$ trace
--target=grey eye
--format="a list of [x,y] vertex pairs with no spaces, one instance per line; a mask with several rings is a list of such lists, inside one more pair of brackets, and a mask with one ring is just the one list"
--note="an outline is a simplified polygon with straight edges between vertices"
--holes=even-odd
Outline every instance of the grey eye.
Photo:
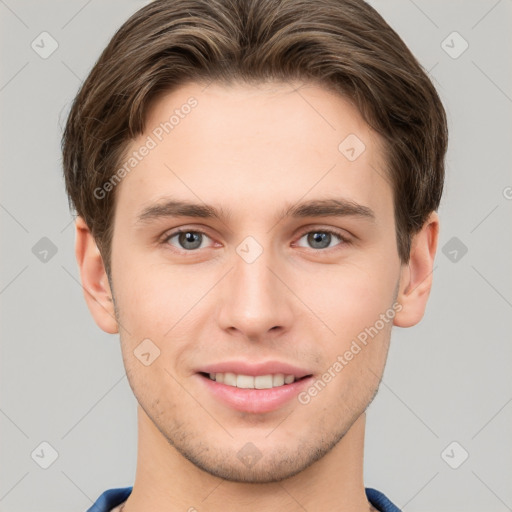
[[[178,243],[179,244],[178,248],[186,250],[194,250],[199,248],[202,246],[204,234],[200,232],[196,231],[182,231],[174,234],[168,237],[167,242],[171,244],[171,240],[177,237]],[[175,245],[174,243],[170,245]]]
[[331,247],[337,243],[330,244],[337,239],[339,241],[343,241],[340,235],[326,231],[318,230],[316,231],[312,231],[303,235],[300,239],[306,238],[308,246],[314,249],[325,249]]

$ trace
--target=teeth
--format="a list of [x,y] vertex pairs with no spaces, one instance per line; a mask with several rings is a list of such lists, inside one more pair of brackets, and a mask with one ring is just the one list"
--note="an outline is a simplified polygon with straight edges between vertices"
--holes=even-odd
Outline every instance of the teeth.
[[282,386],[284,383],[285,382],[285,378],[283,374],[276,374],[274,375],[273,376],[273,381],[272,383],[273,387],[276,386]]
[[284,382],[285,384],[289,384],[293,382],[294,382],[295,379],[293,375],[286,375],[284,378]]
[[256,376],[237,374],[227,372],[225,373],[210,373],[209,376],[211,380],[231,386],[246,389],[268,389],[281,386],[292,383],[296,380],[294,375],[276,374],[271,374]]
[[273,376],[271,375],[264,375],[262,376],[256,376],[254,379],[254,387],[257,389],[269,389],[273,387]]
[[237,375],[236,378],[236,387],[241,388],[253,389],[254,387],[254,380],[255,380],[253,376],[241,375]]
[[[237,380],[237,376],[233,373],[226,372],[225,374],[224,372],[224,384],[236,387]],[[223,375],[221,374],[216,374],[216,379],[217,377],[217,375]]]

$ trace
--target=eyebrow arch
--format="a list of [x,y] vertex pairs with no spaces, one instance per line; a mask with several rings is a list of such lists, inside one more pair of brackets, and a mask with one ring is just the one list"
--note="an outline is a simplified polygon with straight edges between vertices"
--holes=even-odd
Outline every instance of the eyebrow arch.
[[315,217],[338,216],[340,217],[351,216],[361,217],[373,221],[375,220],[375,213],[369,207],[359,204],[354,201],[345,199],[325,199],[323,200],[314,200],[297,204],[283,210],[282,217]]
[[[333,216],[340,217],[353,216],[375,221],[375,213],[368,207],[346,199],[317,199],[285,207],[277,216],[278,220],[287,217],[299,218],[310,217],[324,217]],[[161,203],[151,205],[143,209],[137,218],[137,224],[149,222],[160,218],[173,217],[192,217],[214,219],[222,221],[231,217],[230,212],[220,208],[210,205],[170,199]]]
[[209,205],[171,199],[164,202],[151,205],[142,210],[137,219],[136,223],[146,223],[160,218],[173,217],[186,217],[209,218],[221,220],[230,216],[222,207],[219,208]]

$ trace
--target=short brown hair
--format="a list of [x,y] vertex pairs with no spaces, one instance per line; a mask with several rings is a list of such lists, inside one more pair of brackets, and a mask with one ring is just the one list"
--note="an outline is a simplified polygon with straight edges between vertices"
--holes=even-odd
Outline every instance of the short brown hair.
[[412,235],[419,231],[431,212],[438,209],[444,183],[444,161],[448,140],[446,114],[435,88],[424,70],[398,35],[371,6],[360,0],[155,0],[138,11],[121,26],[101,55],[74,100],[62,138],[64,176],[70,204],[85,221],[97,242],[107,271],[110,276],[111,243],[115,205],[115,189],[99,199],[94,192],[114,175],[131,140],[144,132],[146,115],[150,104],[158,96],[188,82],[252,82],[301,80],[318,83],[337,92],[354,103],[367,123],[384,138],[388,177],[392,187],[398,252],[402,263],[408,263]]

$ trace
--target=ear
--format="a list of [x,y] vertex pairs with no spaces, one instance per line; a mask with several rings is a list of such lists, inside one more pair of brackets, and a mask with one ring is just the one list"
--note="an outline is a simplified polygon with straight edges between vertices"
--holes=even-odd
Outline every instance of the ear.
[[75,223],[76,229],[75,254],[79,268],[84,296],[88,307],[97,325],[104,331],[110,334],[116,334],[118,330],[111,290],[100,252],[90,231],[83,218],[78,216]]
[[439,231],[439,219],[436,212],[432,212],[421,230],[412,238],[409,264],[402,265],[397,302],[402,305],[402,309],[395,314],[394,325],[401,327],[410,327],[416,325],[423,318],[432,283],[433,264],[437,247]]

